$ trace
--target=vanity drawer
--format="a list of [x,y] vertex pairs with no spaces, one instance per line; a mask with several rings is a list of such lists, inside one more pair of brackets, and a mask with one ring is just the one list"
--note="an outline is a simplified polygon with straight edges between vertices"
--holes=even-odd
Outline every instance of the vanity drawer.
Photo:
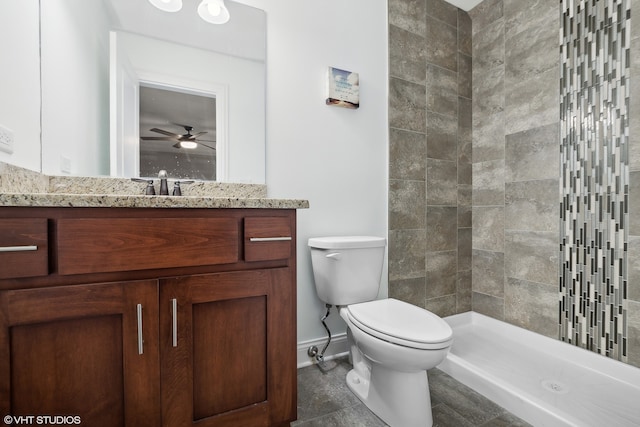
[[244,257],[246,261],[261,261],[287,259],[291,256],[293,244],[293,238],[290,219],[287,217],[249,217],[244,219]]
[[57,224],[58,246],[58,273],[62,275],[198,266],[233,263],[238,261],[238,248],[239,238],[238,221],[233,218],[107,218],[77,219],[60,219]]
[[26,219],[0,219],[0,279],[42,276],[48,274],[48,230],[46,218],[28,218]]

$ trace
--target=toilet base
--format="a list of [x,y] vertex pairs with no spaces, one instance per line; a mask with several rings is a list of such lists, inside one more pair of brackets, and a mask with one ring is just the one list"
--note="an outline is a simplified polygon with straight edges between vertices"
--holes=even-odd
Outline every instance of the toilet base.
[[431,427],[433,423],[429,387],[426,371],[410,372],[401,372],[388,369],[383,366],[374,363],[371,367],[370,380],[353,369],[347,373],[347,384],[350,390],[375,414],[391,427]]

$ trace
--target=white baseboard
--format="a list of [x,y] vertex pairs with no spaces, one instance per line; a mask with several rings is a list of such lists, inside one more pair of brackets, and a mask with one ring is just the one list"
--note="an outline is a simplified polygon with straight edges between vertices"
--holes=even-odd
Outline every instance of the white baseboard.
[[[316,346],[320,352],[326,344],[326,338],[317,339],[299,342],[297,346],[297,367],[300,368],[312,365],[316,362],[315,358],[308,356],[308,349],[312,346]],[[325,360],[330,360],[339,357],[346,356],[348,353],[347,337],[346,332],[334,335],[329,346],[325,352],[324,357]]]

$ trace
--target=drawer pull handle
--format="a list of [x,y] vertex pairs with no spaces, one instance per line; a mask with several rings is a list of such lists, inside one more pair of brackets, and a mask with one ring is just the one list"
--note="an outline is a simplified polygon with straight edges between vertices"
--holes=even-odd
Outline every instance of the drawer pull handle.
[[142,310],[143,312],[142,304],[137,304],[137,319],[138,341],[138,354],[141,355],[143,354],[143,326]]
[[178,334],[177,327],[177,299],[173,298],[175,299],[171,299],[172,317],[172,345],[173,347],[177,347],[177,332]]
[[13,252],[32,251],[36,251],[38,250],[38,246],[32,245],[28,245],[24,246],[10,246],[0,247],[0,252]]
[[254,237],[250,238],[250,242],[264,242],[285,241],[291,241],[293,237],[289,236],[284,236],[280,237],[266,237],[262,238],[258,237]]

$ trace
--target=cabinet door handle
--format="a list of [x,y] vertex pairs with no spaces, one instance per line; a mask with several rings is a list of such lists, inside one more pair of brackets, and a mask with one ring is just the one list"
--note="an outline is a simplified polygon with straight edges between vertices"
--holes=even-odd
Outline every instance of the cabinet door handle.
[[177,347],[177,332],[178,334],[177,327],[177,299],[173,298],[175,299],[171,299],[172,321],[172,345],[173,347]]
[[250,238],[250,242],[263,242],[284,241],[291,241],[293,237],[289,236],[283,236],[279,237],[261,237],[263,238],[257,237],[252,237]]
[[32,245],[26,245],[22,246],[8,246],[0,247],[0,252],[13,252],[32,251],[36,251],[38,250],[38,246]]
[[143,309],[142,304],[137,304],[137,319],[138,341],[138,354],[141,355],[143,354],[143,322],[142,313]]

